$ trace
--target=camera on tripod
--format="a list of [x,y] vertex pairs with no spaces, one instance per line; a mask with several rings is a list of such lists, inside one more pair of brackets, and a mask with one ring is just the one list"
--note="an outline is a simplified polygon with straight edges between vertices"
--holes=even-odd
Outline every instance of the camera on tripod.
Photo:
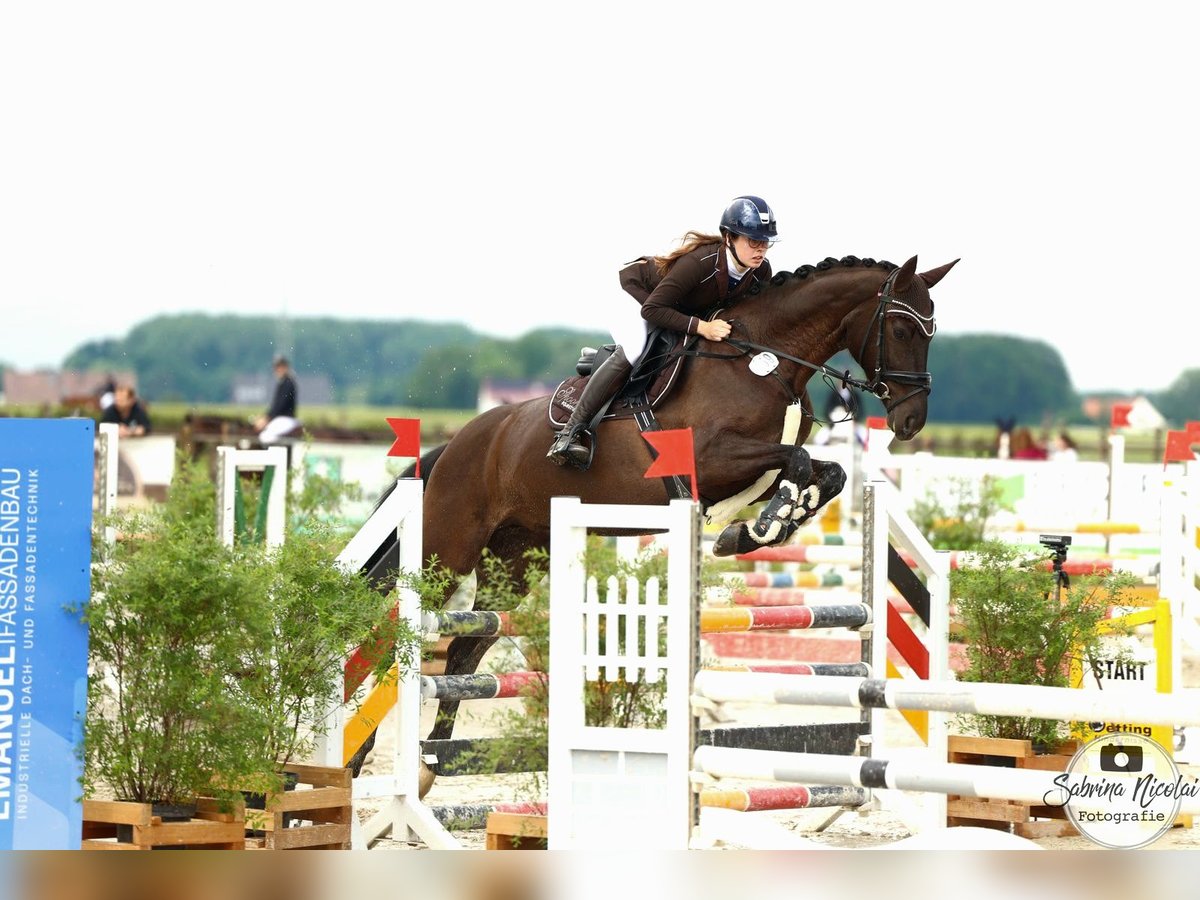
[[1039,536],[1039,543],[1048,548],[1056,552],[1065,554],[1066,548],[1070,546],[1073,538],[1069,535],[1052,535],[1044,534]]
[[1067,549],[1071,544],[1073,538],[1069,535],[1055,535],[1041,534],[1038,542],[1053,552],[1052,565],[1056,587],[1056,594],[1060,594],[1062,588],[1070,586],[1069,577],[1064,568],[1067,555]]

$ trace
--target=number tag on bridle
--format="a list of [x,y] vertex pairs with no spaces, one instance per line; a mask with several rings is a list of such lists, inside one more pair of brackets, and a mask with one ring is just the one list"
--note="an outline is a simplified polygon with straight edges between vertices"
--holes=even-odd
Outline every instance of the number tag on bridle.
[[761,376],[766,376],[775,370],[779,364],[779,359],[771,352],[764,351],[759,353],[752,358],[749,364],[749,368],[752,373]]

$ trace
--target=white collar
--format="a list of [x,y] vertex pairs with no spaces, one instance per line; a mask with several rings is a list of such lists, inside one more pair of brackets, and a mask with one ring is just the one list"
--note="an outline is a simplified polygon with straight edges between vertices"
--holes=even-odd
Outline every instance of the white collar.
[[726,245],[725,250],[726,250],[727,266],[730,276],[739,280],[750,270],[748,266],[740,266],[730,245]]

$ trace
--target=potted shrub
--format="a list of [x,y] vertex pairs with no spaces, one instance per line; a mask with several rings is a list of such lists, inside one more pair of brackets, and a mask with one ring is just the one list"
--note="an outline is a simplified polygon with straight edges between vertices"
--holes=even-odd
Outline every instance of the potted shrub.
[[[956,606],[954,622],[965,645],[966,667],[957,677],[967,682],[1069,687],[1072,666],[1091,667],[1107,637],[1122,632],[1106,622],[1110,608],[1128,603],[1123,593],[1134,583],[1132,576],[1121,574],[1089,577],[1073,576],[1069,586],[1059,587],[1056,574],[1045,565],[1045,554],[1032,554],[993,540],[979,545],[971,563],[951,572],[951,595]],[[958,717],[959,728],[979,736],[951,735],[949,761],[969,763],[1064,770],[1075,748],[1065,742],[1067,723],[1042,719],[1007,716],[975,715]],[[1061,818],[1061,810],[1030,806],[1018,810],[1005,801],[949,799],[950,824],[1016,823],[1013,830],[1027,837],[1071,832],[1069,824],[1058,822],[1029,822],[1030,818]]]
[[[1132,575],[1118,574],[1089,577],[1077,576],[1059,592],[1055,574],[1045,566],[1045,558],[995,541],[981,544],[970,565],[964,565],[951,573],[951,594],[956,605],[955,621],[965,645],[966,667],[958,677],[967,682],[1018,684],[1067,687],[1072,661],[1088,668],[1113,630],[1104,626],[1110,608],[1128,603],[1123,594],[1133,583]],[[982,736],[1032,741],[1036,745],[1052,746],[1062,737],[1062,723],[1016,717],[974,716],[966,718]]]
[[[327,768],[302,763],[311,756],[316,736],[323,734],[330,701],[342,698],[344,661],[358,646],[366,646],[376,680],[386,679],[394,661],[408,667],[420,652],[421,638],[394,615],[397,599],[395,590],[379,590],[362,574],[341,569],[335,561],[347,538],[328,520],[355,491],[355,487],[310,474],[290,491],[288,527],[284,544],[273,549],[258,545],[245,553],[255,567],[267,599],[260,643],[248,651],[230,684],[237,699],[263,717],[264,729],[255,737],[257,754],[269,764],[254,777],[240,780],[249,808],[266,810],[262,815],[247,815],[249,826],[275,819],[275,828],[286,827],[291,816],[278,810],[282,805],[297,810],[295,819],[308,818],[297,804],[312,800],[314,815],[328,822],[328,810],[337,804],[349,840],[350,776],[339,766]],[[289,832],[288,846],[341,844],[342,840],[328,842],[315,827],[311,836]],[[314,791],[284,803],[278,792],[294,788],[298,781],[313,785]],[[248,513],[261,498],[251,485],[240,493]],[[269,835],[273,847],[279,835]]]
[[135,802],[187,806],[203,795],[233,802],[238,794],[213,782],[216,773],[228,784],[263,768],[262,750],[257,739],[268,723],[262,711],[241,702],[229,689],[229,676],[246,656],[246,651],[266,640],[267,601],[261,569],[247,561],[240,551],[222,547],[215,534],[211,483],[198,468],[181,462],[165,505],[141,512],[120,514],[111,522],[125,537],[109,549],[98,532],[91,603],[81,612],[90,629],[89,690],[83,749],[85,794]]

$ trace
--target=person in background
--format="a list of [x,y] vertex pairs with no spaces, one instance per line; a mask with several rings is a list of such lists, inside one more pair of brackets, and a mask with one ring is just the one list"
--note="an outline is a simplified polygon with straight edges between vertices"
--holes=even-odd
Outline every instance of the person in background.
[[1041,460],[1046,460],[1048,456],[1046,449],[1037,444],[1029,427],[1021,427],[1013,429],[1010,446],[1010,459]]
[[119,437],[135,437],[147,435],[152,428],[147,412],[138,399],[135,389],[130,385],[120,385],[115,388],[113,403],[102,412],[101,423],[117,423]]
[[115,379],[109,372],[104,383],[97,392],[98,402],[99,406],[102,411],[109,409],[113,404],[115,400],[115,395],[117,387]]
[[259,440],[264,445],[274,443],[299,428],[301,422],[296,418],[297,402],[297,386],[286,357],[279,355],[274,358],[273,369],[277,380],[272,401],[266,413],[256,419],[255,426],[259,431]]
[[1051,443],[1049,458],[1053,461],[1074,462],[1078,461],[1077,445],[1066,431],[1060,431],[1055,437]]

